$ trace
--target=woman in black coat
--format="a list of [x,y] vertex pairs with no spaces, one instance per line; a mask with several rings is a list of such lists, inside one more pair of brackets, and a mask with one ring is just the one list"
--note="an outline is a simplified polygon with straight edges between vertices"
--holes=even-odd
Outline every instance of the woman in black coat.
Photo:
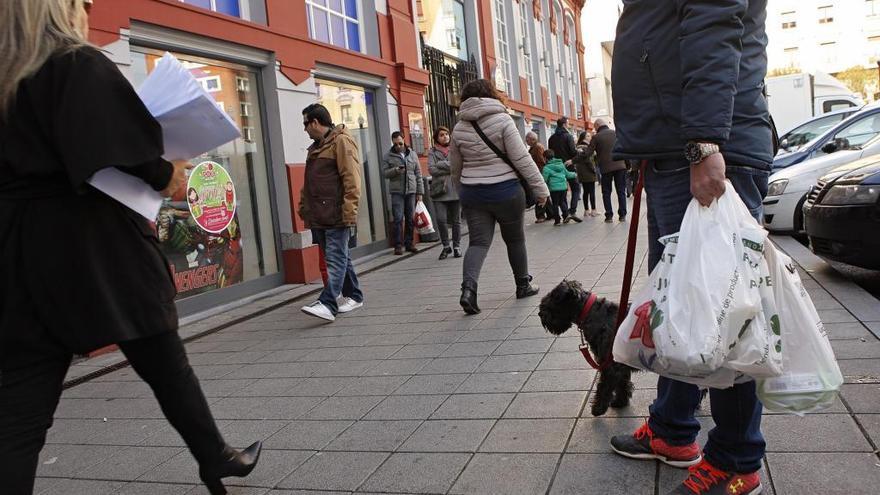
[[261,446],[256,443],[242,453],[229,448],[218,430],[177,331],[174,283],[152,225],[143,217],[95,189],[86,182],[96,171],[112,166],[141,179],[167,196],[185,184],[188,163],[164,161],[161,129],[113,62],[86,43],[88,0],[3,0],[0,10],[0,59],[8,62],[0,75],[0,484],[5,495],[31,494],[38,458],[62,390],[62,383],[73,356],[117,343],[136,372],[150,385],[167,419],[177,429],[199,464],[200,476],[213,494],[226,493],[220,478],[246,475],[255,467]]

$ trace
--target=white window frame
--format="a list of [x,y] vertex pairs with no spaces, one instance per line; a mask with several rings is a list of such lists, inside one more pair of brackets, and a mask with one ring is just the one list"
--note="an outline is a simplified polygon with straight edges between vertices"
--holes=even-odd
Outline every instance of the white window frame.
[[251,142],[255,141],[254,140],[254,127],[248,126],[242,126],[241,131],[243,141]]
[[818,7],[819,14],[818,23],[821,24],[828,24],[833,23],[834,19],[833,14],[833,9],[834,7],[832,3],[831,5],[823,5]]
[[361,19],[364,13],[362,0],[356,0],[357,12],[358,18],[353,18],[345,14],[345,4],[343,0],[342,5],[342,12],[338,12],[330,8],[330,3],[325,1],[326,5],[321,5],[315,0],[305,0],[307,12],[307,20],[309,32],[309,37],[314,40],[318,41],[315,35],[314,20],[314,16],[311,9],[315,9],[323,11],[329,16],[335,16],[343,18],[343,26],[344,46],[340,46],[333,43],[333,33],[331,27],[328,22],[327,30],[329,37],[329,44],[341,48],[353,51],[349,46],[348,31],[346,22],[352,22],[358,25],[358,39],[360,48],[359,53],[365,53],[365,47],[364,24]]
[[[218,74],[217,75],[198,78],[198,82],[201,84],[205,91],[210,93],[222,91],[222,85],[221,78]],[[211,89],[207,86],[209,81],[215,81],[217,86],[215,89]]]
[[510,54],[510,46],[508,38],[508,25],[507,21],[505,0],[495,0],[495,16],[496,20],[495,24],[496,34],[496,58],[498,66],[500,67],[505,77],[506,86],[505,91],[508,95],[512,95],[512,88]]
[[520,1],[520,23],[522,43],[520,46],[520,51],[522,58],[524,70],[523,71],[527,81],[527,85],[528,99],[526,103],[536,106],[536,94],[532,55],[530,46],[532,37],[529,30],[529,26],[535,24],[528,20],[534,20],[530,6],[530,2]]
[[236,86],[238,91],[243,92],[250,92],[250,81],[246,78],[241,77],[236,75]]
[[241,103],[240,101],[240,115],[243,117],[250,117],[252,116],[251,111],[251,103],[242,101]]
[[799,47],[789,47],[782,50],[785,57],[789,67],[799,67],[799,60],[797,60],[800,54]]
[[796,11],[788,11],[780,13],[780,16],[782,21],[781,25],[783,30],[792,29],[797,27]]
[[580,72],[580,66],[578,62],[577,39],[574,20],[570,14],[565,13],[566,23],[570,33],[569,56],[569,62],[570,86],[575,95],[574,102],[576,108],[573,117],[580,118],[577,114],[582,105],[581,83]]
[[880,0],[865,0],[866,16],[871,17],[875,17],[880,15]]

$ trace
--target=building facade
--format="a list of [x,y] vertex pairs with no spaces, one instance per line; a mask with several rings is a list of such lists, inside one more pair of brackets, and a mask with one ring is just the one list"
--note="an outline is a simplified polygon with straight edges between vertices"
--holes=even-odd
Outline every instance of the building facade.
[[233,221],[224,231],[214,234],[198,228],[184,194],[166,201],[156,222],[162,249],[168,257],[178,290],[178,305],[183,315],[202,311],[282,285],[319,280],[318,251],[296,210],[303,182],[306,148],[311,144],[302,127],[302,109],[313,102],[324,103],[337,123],[345,124],[359,144],[364,171],[358,223],[358,255],[387,247],[388,200],[380,162],[391,133],[399,128],[409,135],[410,123],[422,120],[428,72],[422,69],[415,22],[415,2],[408,0],[118,0],[96,2],[91,15],[90,40],[103,49],[137,88],[166,51],[175,55],[239,126],[243,137],[194,159],[193,163],[211,162],[227,170],[234,184],[236,208]]

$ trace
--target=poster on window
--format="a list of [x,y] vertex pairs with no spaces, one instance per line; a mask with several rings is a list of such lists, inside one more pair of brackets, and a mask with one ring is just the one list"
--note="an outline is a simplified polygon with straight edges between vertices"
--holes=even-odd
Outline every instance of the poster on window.
[[205,161],[196,166],[191,172],[187,185],[187,201],[191,215],[199,227],[210,233],[220,233],[226,229],[232,221],[235,213],[235,190],[233,182],[229,174],[224,167],[214,161]]

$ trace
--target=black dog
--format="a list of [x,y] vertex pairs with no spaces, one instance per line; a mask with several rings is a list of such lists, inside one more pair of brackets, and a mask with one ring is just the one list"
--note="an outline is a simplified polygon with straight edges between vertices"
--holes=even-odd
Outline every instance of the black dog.
[[[615,336],[618,305],[603,298],[592,296],[594,300],[586,315],[581,315],[591,297],[591,292],[585,291],[579,282],[563,280],[548,294],[543,297],[540,306],[539,315],[543,326],[553,335],[561,335],[574,324],[581,330],[592,354],[601,367],[610,356]],[[607,412],[608,407],[621,408],[629,405],[634,386],[631,380],[631,373],[636,369],[615,362],[600,370],[598,383],[591,409],[592,416],[600,416]]]

